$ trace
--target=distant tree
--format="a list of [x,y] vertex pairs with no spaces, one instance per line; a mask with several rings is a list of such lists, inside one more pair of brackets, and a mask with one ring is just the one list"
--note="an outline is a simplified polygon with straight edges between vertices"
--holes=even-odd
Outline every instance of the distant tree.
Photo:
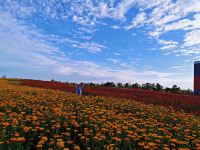
[[110,82],[111,87],[116,87],[115,83],[114,82]]
[[115,83],[113,82],[107,82],[103,84],[104,86],[109,87],[115,87]]
[[95,84],[91,82],[91,83],[88,84],[91,86],[95,86]]
[[188,94],[193,94],[193,91],[190,89],[186,89],[188,90],[181,90],[181,93]]
[[145,89],[151,89],[151,83],[144,83],[146,84],[142,84],[142,88]]
[[[123,87],[128,88],[132,87],[133,88],[140,88],[150,90],[157,91],[161,91],[177,93],[189,94],[193,94],[193,91],[189,89],[185,90],[183,90],[179,87],[177,85],[173,85],[171,88],[167,87],[164,88],[161,84],[157,83],[156,84],[154,83],[146,83],[141,85],[137,83],[132,84],[128,83],[122,84],[124,83],[120,83],[120,82],[115,84],[114,82],[99,83],[87,82],[89,83],[84,83],[85,85],[94,86],[98,86],[113,87],[117,87],[121,88]],[[58,82],[53,79],[50,81],[54,82]],[[6,76],[2,76],[2,78],[6,78]],[[75,85],[75,83],[70,83],[73,84]]]
[[117,83],[117,87],[121,87],[119,88],[123,87],[123,84],[122,83]]
[[129,83],[125,83],[124,86],[125,88],[129,88],[130,86],[130,84]]
[[163,90],[163,86],[158,83],[156,85],[156,90],[158,91],[162,91]]
[[140,88],[140,85],[137,83],[135,83],[130,86],[133,88]]
[[55,82],[55,81],[52,77],[51,82]]
[[150,85],[150,89],[154,90],[154,92],[157,88],[155,83],[151,84]]
[[176,92],[180,92],[180,87],[176,86],[178,85],[173,85],[171,89],[171,92],[178,93]]
[[171,92],[171,88],[167,87],[163,90],[166,92]]

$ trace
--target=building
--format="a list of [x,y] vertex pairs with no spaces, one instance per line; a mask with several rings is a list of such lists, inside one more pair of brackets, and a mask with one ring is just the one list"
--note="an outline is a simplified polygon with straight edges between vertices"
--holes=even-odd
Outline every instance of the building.
[[194,94],[200,95],[200,61],[196,61],[195,63],[194,61]]

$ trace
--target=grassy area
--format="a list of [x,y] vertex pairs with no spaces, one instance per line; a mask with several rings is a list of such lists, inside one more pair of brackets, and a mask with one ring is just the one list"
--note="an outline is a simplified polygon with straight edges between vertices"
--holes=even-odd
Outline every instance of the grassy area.
[[15,85],[19,85],[20,83],[21,82],[17,79],[7,79],[9,83]]

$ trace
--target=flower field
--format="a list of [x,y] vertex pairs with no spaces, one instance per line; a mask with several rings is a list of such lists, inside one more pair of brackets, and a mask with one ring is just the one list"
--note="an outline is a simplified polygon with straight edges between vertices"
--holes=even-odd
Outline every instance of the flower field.
[[61,150],[66,149],[79,150],[94,149],[98,150],[107,149],[107,150],[118,149],[128,150],[133,149],[181,149],[179,150],[194,149],[200,150],[200,118],[196,116],[179,111],[175,111],[172,107],[156,106],[149,104],[149,105],[129,99],[112,98],[96,96],[86,96],[80,97],[72,93],[68,93],[60,91],[22,86],[17,86],[9,84],[7,80],[0,79],[0,149],[4,150],[9,149],[21,150],[24,149],[56,149]]
[[[122,98],[135,99],[135,100],[143,102],[147,104],[161,105],[164,106],[172,106],[174,109],[179,110],[184,110],[185,112],[192,113],[198,115],[200,115],[200,96],[189,95],[160,92],[147,90],[137,89],[124,89],[120,88],[102,87],[93,86],[95,87],[87,86],[85,86],[84,91],[85,96],[86,95],[101,96],[111,97],[110,96],[118,98]],[[27,80],[18,80],[20,81],[20,85],[24,85],[28,86],[45,88],[70,92],[75,92],[75,87],[74,85],[58,82],[43,81],[37,80],[29,80],[25,79]]]

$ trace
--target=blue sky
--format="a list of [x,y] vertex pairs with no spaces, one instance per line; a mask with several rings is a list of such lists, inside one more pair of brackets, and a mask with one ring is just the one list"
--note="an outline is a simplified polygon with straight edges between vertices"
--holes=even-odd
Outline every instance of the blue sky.
[[103,1],[79,0],[75,1],[63,0],[0,0],[0,74],[12,77],[30,78],[48,80],[52,78],[62,81],[89,82],[106,82],[106,81],[138,83],[154,82],[158,82],[166,86],[171,86],[175,83],[183,88],[193,88],[193,62],[200,59],[200,0],[109,0]]

